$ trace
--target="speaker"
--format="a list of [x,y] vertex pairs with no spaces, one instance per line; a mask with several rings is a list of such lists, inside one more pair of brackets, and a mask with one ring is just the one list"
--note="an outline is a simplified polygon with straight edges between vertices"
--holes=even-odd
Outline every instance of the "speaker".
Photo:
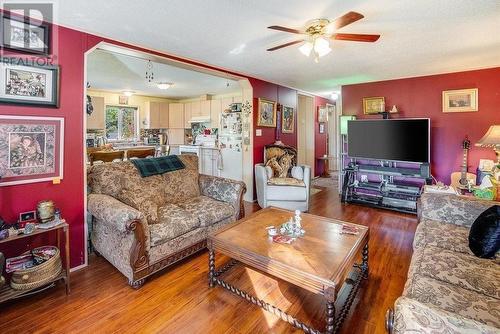
[[420,175],[425,178],[431,178],[430,167],[430,165],[425,163],[420,165]]

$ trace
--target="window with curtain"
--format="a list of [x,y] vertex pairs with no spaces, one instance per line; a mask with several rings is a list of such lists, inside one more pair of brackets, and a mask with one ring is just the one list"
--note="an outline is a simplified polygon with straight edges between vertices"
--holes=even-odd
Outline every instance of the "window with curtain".
[[138,136],[137,120],[138,114],[138,107],[132,107],[116,106],[108,105],[105,112],[106,120],[106,138],[109,140],[132,140]]

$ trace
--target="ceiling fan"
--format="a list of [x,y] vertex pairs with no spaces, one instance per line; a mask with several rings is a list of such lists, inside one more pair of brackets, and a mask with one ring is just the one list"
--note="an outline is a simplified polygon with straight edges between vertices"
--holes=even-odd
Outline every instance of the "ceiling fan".
[[304,44],[298,49],[308,58],[313,51],[315,62],[319,62],[319,58],[327,54],[331,51],[329,40],[337,40],[363,42],[374,42],[378,40],[381,35],[371,34],[360,34],[338,33],[338,30],[365,17],[361,14],[353,11],[343,15],[332,21],[325,19],[315,19],[307,23],[305,29],[295,29],[274,25],[267,28],[290,33],[305,35],[306,37],[293,41],[267,49],[267,51],[273,51],[304,42]]

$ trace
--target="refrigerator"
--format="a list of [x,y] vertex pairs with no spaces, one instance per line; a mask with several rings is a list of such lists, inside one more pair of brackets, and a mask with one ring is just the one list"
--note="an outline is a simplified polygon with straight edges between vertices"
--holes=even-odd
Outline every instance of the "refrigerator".
[[220,158],[218,166],[221,177],[242,181],[243,179],[243,164],[242,141],[242,118],[241,111],[223,112],[221,115],[221,121],[219,131],[219,140]]

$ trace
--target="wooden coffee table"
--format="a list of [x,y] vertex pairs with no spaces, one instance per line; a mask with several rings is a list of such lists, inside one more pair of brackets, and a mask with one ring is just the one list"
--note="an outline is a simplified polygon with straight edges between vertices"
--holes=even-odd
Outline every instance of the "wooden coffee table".
[[[267,235],[266,227],[272,225],[278,227],[293,216],[293,212],[275,208],[266,208],[255,213],[210,235],[208,239],[209,257],[209,286],[213,287],[217,284],[252,303],[261,307],[307,333],[321,333],[296,319],[282,310],[241,290],[222,280],[219,276],[238,262],[249,267],[283,280],[307,290],[324,296],[326,304],[326,333],[333,333],[339,329],[348,312],[362,279],[368,278],[368,247],[369,231],[367,227],[308,214],[302,214],[302,225],[306,232],[304,236],[297,239],[292,244],[281,244],[273,242]],[[218,270],[215,267],[215,252],[221,253],[233,259]],[[359,228],[359,235],[340,234],[342,224],[354,225]],[[355,263],[359,258],[362,263]]]

